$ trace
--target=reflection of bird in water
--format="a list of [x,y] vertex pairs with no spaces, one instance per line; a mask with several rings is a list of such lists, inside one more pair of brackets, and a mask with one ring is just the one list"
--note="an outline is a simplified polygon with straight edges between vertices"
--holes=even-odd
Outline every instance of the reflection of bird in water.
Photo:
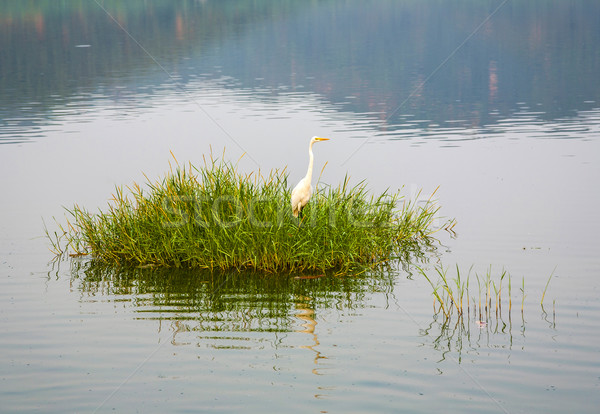
[[309,146],[309,163],[306,176],[296,185],[292,192],[291,199],[292,212],[295,217],[302,216],[301,212],[308,202],[312,194],[312,183],[311,185],[314,157],[312,147],[315,142],[330,140],[327,138],[315,137],[311,139]]
[[186,324],[179,320],[175,320],[172,324],[173,329],[173,333],[172,337],[171,344],[176,346],[181,345],[188,345],[192,342],[184,342],[176,341],[176,337],[178,333],[185,332],[190,332],[191,328]]
[[[298,312],[295,316],[304,322],[300,325],[305,329],[301,330],[296,330],[296,332],[306,333],[312,336],[314,344],[310,345],[299,346],[303,349],[309,349],[316,353],[313,363],[318,364],[318,359],[327,359],[323,355],[322,357],[320,351],[313,348],[320,345],[315,330],[317,323],[314,317],[314,309],[311,309],[309,304],[310,298],[308,297],[300,297],[301,302],[297,303],[296,305]],[[320,375],[315,367],[312,371],[315,375]]]

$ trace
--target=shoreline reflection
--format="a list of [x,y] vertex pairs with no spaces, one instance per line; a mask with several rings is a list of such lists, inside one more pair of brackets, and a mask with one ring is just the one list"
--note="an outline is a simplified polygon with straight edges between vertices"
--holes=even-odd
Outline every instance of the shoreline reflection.
[[[35,137],[66,114],[89,116],[102,100],[116,106],[131,101],[127,112],[143,114],[149,97],[162,94],[165,89],[193,95],[203,89],[197,80],[229,80],[224,87],[260,101],[297,93],[322,97],[337,112],[359,113],[378,134],[401,139],[414,133],[444,137],[445,130],[494,130],[515,117],[550,123],[599,108],[598,61],[580,44],[600,44],[600,33],[595,28],[599,5],[591,2],[584,7],[574,7],[571,0],[547,8],[542,0],[512,5],[513,13],[503,7],[479,33],[471,30],[489,14],[488,6],[462,1],[453,5],[383,1],[366,8],[360,3],[323,2],[312,4],[284,1],[258,7],[242,1],[212,2],[152,0],[146,3],[109,1],[101,8],[94,2],[73,1],[65,3],[45,0],[36,2],[3,2],[0,6],[0,57],[0,103],[0,143],[19,143]],[[116,17],[129,33],[107,23],[107,12]],[[471,39],[450,59],[448,55],[465,38]],[[412,39],[397,48],[398,39]],[[337,25],[320,24],[334,19]],[[446,33],[441,40],[432,33]],[[521,20],[516,26],[512,14]],[[435,69],[444,61],[443,70]]]

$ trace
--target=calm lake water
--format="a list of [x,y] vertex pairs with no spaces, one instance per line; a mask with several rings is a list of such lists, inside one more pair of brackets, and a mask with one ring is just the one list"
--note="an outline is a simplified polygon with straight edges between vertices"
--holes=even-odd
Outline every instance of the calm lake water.
[[[42,0],[0,2],[0,412],[344,412],[596,413],[600,404],[600,192],[600,3],[580,0],[480,1],[191,1]],[[315,147],[316,171],[327,162],[320,181],[336,185],[348,173],[356,182],[365,179],[374,191],[401,188],[417,203],[436,191],[442,217],[454,217],[456,236],[441,230],[434,250],[386,272],[352,277],[305,279],[283,275],[209,274],[202,272],[100,269],[79,258],[53,263],[43,229],[64,221],[64,207],[77,203],[91,210],[105,207],[115,187],[162,177],[173,161],[200,163],[210,151],[238,161],[245,172],[287,167],[293,183],[306,173],[308,140],[315,134],[332,139]],[[484,325],[473,315],[447,323],[433,308],[432,288],[414,266],[420,265],[433,277],[435,265],[471,274],[471,298],[477,299],[475,275],[510,273],[512,310],[508,312],[508,280],[503,280],[503,310]],[[542,309],[540,298],[551,275]]]

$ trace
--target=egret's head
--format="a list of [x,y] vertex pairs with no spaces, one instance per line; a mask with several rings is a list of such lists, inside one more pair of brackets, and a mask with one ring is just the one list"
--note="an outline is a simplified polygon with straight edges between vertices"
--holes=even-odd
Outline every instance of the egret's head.
[[328,138],[326,138],[314,136],[311,141],[313,142],[326,141],[330,139]]

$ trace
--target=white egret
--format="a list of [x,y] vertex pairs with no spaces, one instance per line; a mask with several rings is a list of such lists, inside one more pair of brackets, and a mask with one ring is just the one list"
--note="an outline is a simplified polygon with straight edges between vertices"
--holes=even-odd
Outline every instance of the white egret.
[[295,217],[302,216],[301,212],[308,202],[312,194],[312,182],[311,184],[314,158],[312,147],[315,142],[330,140],[329,139],[315,136],[311,140],[309,146],[309,163],[306,176],[296,185],[292,192],[291,198],[292,212]]

